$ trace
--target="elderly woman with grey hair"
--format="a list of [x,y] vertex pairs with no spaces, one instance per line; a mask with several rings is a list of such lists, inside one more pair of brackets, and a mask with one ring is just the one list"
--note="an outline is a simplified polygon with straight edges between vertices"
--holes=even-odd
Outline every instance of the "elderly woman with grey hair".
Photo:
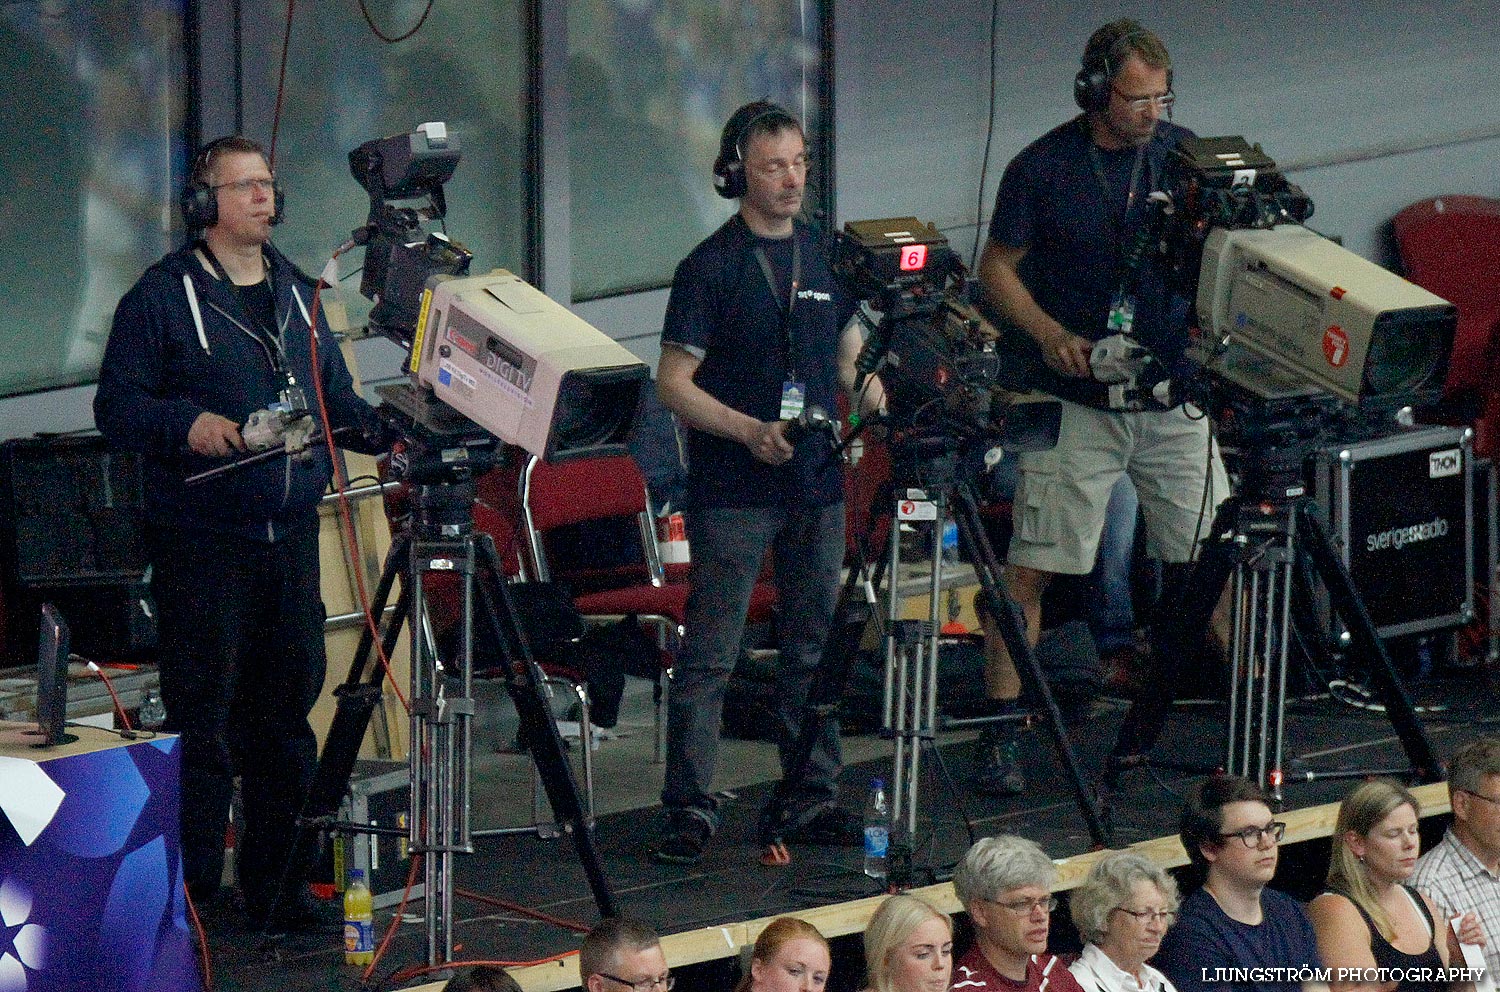
[[1064,964],[1047,950],[1051,912],[1057,904],[1051,893],[1056,867],[1035,842],[1008,834],[978,840],[963,857],[953,879],[954,890],[974,924],[975,943],[954,968],[953,989],[969,992],[1081,992]]
[[1174,880],[1150,859],[1131,851],[1110,852],[1096,862],[1080,887],[1071,896],[1071,916],[1086,946],[1070,970],[1086,992],[1175,992],[1174,986],[1162,973],[1144,962],[1155,955],[1168,928],[1175,919],[1179,898]]

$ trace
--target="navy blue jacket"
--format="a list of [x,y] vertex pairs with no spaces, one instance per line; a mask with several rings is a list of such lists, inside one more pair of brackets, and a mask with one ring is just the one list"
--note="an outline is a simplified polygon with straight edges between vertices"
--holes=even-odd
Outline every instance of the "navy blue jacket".
[[[205,270],[189,246],[173,252],[148,269],[118,305],[103,360],[94,405],[96,425],[114,446],[142,453],[147,523],[170,528],[235,533],[257,540],[276,541],[292,526],[309,524],[331,477],[332,465],[322,443],[315,443],[311,459],[277,458],[230,472],[190,487],[184,478],[225,462],[191,453],[186,440],[193,422],[205,411],[220,414],[242,426],[251,413],[275,402],[288,381],[275,367],[270,346],[255,333],[234,289]],[[314,283],[272,246],[265,247],[275,293],[275,314],[286,367],[315,409],[309,328]],[[357,395],[335,339],[320,314],[318,345],[321,378],[332,425],[358,428],[361,438],[339,440],[342,446],[371,451],[382,432],[373,409]]]

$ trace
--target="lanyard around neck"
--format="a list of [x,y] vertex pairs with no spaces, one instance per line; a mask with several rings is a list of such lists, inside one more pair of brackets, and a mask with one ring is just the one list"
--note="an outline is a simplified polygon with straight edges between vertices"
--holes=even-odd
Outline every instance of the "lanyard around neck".
[[[262,338],[271,355],[272,363],[278,372],[283,372],[286,360],[280,333],[275,327],[265,327],[252,307],[247,306],[239,287],[229,276],[226,270],[206,241],[200,240],[198,247],[204,254],[216,276],[228,286],[242,313],[249,322],[252,333]],[[262,256],[265,272],[265,281],[271,292],[273,323],[275,314],[275,290],[271,267]]]
[[782,317],[781,325],[782,341],[786,354],[789,368],[795,369],[792,354],[792,318],[795,306],[800,279],[800,243],[794,229],[792,236],[792,257],[790,286],[787,293],[785,307],[781,303],[780,291],[776,282],[774,270],[762,246],[756,245],[754,252],[773,300],[775,300]]
[[[1103,165],[1102,157],[1085,121],[1083,129],[1091,166],[1101,195],[1101,200],[1107,212],[1115,193],[1110,186]],[[1117,230],[1123,231],[1126,227],[1136,194],[1136,188],[1146,162],[1149,142],[1137,147],[1126,194],[1124,207],[1117,225]],[[1150,184],[1150,170],[1147,166],[1146,173],[1147,184]],[[1111,224],[1116,223],[1111,216]]]

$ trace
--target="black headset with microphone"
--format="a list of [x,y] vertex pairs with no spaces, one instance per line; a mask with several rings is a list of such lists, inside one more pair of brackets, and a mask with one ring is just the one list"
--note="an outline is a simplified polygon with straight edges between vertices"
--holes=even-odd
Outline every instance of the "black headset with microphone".
[[[195,157],[179,201],[182,216],[190,234],[197,234],[218,224],[218,204],[217,191],[209,182],[213,161],[223,148],[231,142],[245,143],[247,139],[234,135],[217,138],[204,145]],[[284,192],[277,182],[273,187],[273,214],[269,222],[274,226],[282,221],[284,213]],[[254,152],[265,156],[259,145],[253,142],[247,142],[254,146]]]

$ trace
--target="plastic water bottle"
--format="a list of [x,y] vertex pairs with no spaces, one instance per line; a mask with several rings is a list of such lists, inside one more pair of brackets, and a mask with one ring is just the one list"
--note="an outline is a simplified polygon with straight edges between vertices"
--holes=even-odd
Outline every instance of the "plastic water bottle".
[[941,555],[945,572],[955,568],[959,562],[958,544],[959,540],[958,529],[956,521],[950,520],[945,522],[942,534],[941,547]]
[[369,965],[374,956],[373,916],[372,895],[365,881],[365,872],[360,869],[351,869],[344,897],[344,933],[345,963],[351,965]]
[[143,695],[138,710],[138,722],[143,729],[158,731],[163,727],[166,716],[164,704],[160,693],[154,689],[147,689]]
[[872,779],[869,797],[865,808],[863,834],[864,842],[864,873],[871,878],[881,880],[886,879],[890,832],[890,813],[885,791],[883,778]]

